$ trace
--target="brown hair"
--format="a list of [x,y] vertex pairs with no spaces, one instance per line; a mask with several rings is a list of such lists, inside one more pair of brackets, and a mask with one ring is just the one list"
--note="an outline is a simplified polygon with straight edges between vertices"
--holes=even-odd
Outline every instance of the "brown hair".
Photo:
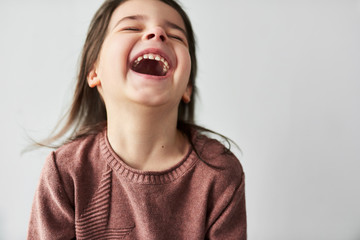
[[[64,124],[57,133],[53,132],[50,137],[41,142],[37,142],[35,146],[42,146],[56,148],[65,143],[84,137],[88,135],[95,134],[103,130],[107,123],[107,117],[105,105],[97,89],[98,88],[90,88],[87,83],[87,77],[97,60],[103,43],[106,36],[109,23],[112,15],[115,9],[127,0],[106,0],[101,6],[95,14],[90,24],[81,57],[78,76],[77,83],[72,103],[68,111],[55,128],[55,131],[61,123],[65,120]],[[232,143],[241,151],[237,144],[223,135],[203,127],[196,125],[194,120],[195,96],[197,91],[195,81],[197,70],[196,47],[195,38],[191,23],[188,16],[179,4],[174,0],[159,0],[175,9],[183,19],[187,36],[188,45],[191,62],[191,69],[189,79],[189,84],[192,88],[191,98],[192,100],[188,103],[181,101],[178,110],[178,115],[177,128],[186,135],[195,152],[202,161],[210,166],[206,161],[203,161],[192,141],[192,135],[194,130],[210,133],[217,135],[227,142],[228,148],[224,148],[224,152],[229,152]],[[66,140],[55,144],[54,143],[62,139],[64,136],[68,136]],[[211,167],[217,168],[215,165]]]
[[[66,142],[74,140],[90,134],[94,134],[102,130],[107,121],[106,109],[103,101],[97,89],[89,87],[87,83],[87,77],[97,60],[103,43],[107,33],[107,29],[112,15],[115,9],[124,2],[129,0],[106,0],[101,6],[95,14],[90,24],[81,57],[76,87],[71,106],[70,107],[64,118],[64,124],[57,133],[53,134],[40,145],[45,146],[58,147],[52,144],[63,137],[71,131]],[[178,110],[178,128],[190,137],[191,126],[194,126],[194,113],[196,88],[195,83],[195,79],[197,68],[195,41],[194,33],[188,16],[179,4],[174,0],[158,0],[174,8],[181,16],[184,22],[186,31],[190,57],[192,62],[189,83],[192,88],[191,102],[187,103],[181,101]]]

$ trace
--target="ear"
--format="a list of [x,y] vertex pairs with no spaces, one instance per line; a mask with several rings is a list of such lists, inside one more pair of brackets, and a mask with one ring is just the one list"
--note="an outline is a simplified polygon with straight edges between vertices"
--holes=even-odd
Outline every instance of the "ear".
[[92,88],[97,87],[95,86],[100,86],[101,84],[101,82],[96,70],[95,67],[90,71],[90,72],[87,77],[87,81],[89,86]]
[[182,101],[186,103],[189,103],[191,101],[192,87],[189,85],[188,85],[182,97]]

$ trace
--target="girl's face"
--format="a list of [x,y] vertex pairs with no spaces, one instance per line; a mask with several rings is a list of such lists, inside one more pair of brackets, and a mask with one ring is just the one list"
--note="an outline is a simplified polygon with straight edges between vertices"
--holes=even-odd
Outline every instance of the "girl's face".
[[134,103],[149,106],[166,106],[177,111],[178,105],[182,97],[190,96],[191,88],[188,84],[191,67],[191,63],[184,23],[177,11],[168,5],[157,0],[130,0],[121,4],[113,13],[108,28],[108,32],[103,44],[98,60],[88,77],[89,86],[97,86],[100,93],[104,99],[108,112],[122,104]]

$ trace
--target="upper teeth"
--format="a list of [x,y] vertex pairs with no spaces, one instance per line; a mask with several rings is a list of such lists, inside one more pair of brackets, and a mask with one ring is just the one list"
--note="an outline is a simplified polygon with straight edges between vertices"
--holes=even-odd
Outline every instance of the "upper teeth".
[[148,59],[152,60],[161,61],[164,65],[163,70],[164,72],[168,71],[170,67],[169,68],[169,63],[161,56],[156,54],[148,53],[147,54],[143,54],[143,55],[138,57],[134,62],[134,66],[135,65],[139,64],[140,61],[144,59]]

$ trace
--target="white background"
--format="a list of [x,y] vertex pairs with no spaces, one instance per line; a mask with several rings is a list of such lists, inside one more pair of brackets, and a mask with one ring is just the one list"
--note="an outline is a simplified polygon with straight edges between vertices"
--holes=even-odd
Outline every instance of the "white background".
[[[240,158],[246,173],[246,191],[248,218],[248,234],[250,240],[294,240],[298,239],[355,240],[360,239],[360,36],[360,2],[355,0],[220,0],[181,0],[192,20],[198,41],[199,76],[198,122],[231,138],[239,144],[245,154]],[[90,19],[101,3],[95,0],[47,1],[42,0],[22,1],[0,0],[0,67],[1,85],[0,106],[1,112],[0,141],[0,239],[25,239],[32,200],[44,159],[50,150],[43,149],[20,155],[21,150],[28,144],[27,135],[38,139],[47,135],[70,103],[79,56]]]

